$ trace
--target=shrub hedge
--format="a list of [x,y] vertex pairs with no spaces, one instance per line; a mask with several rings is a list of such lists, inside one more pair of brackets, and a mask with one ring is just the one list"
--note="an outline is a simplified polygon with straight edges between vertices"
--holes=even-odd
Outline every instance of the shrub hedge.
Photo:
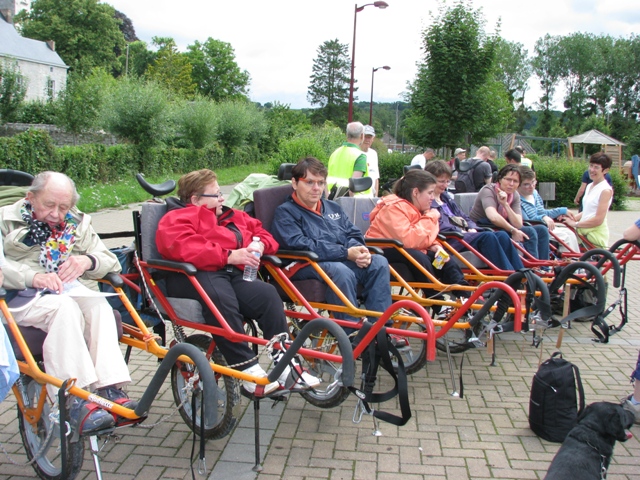
[[251,163],[260,159],[257,147],[246,145],[226,151],[217,144],[213,144],[201,149],[186,149],[163,147],[156,147],[146,150],[134,145],[126,144],[107,146],[100,144],[91,144],[75,146],[55,147],[48,133],[41,130],[29,130],[12,137],[0,137],[0,167],[35,173],[45,170],[53,170],[67,173],[78,185],[86,185],[117,181],[138,172],[150,175],[162,175],[172,173],[182,173],[203,168],[213,169]]

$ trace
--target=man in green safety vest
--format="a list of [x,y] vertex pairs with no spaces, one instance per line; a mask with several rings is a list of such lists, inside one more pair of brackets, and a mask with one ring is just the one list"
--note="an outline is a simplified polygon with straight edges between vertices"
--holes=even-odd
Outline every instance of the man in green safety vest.
[[[343,190],[347,190],[349,186],[349,179],[358,177],[369,176],[367,164],[367,155],[359,148],[364,140],[364,127],[362,123],[358,122],[352,122],[347,125],[346,132],[346,142],[340,147],[334,151],[330,157],[328,164],[327,189],[330,193],[334,185]],[[370,196],[370,189],[360,193]],[[335,196],[340,196],[340,192]]]

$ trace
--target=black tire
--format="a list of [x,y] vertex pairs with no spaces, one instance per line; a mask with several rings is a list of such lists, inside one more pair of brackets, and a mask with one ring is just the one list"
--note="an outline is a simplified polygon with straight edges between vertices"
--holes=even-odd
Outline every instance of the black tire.
[[[236,382],[233,378],[225,375],[215,374],[218,391],[218,423],[213,427],[205,428],[204,435],[206,439],[217,439],[225,437],[235,426],[238,420],[234,411],[240,401],[240,397]],[[188,395],[187,401],[180,407],[179,412],[184,421],[196,434],[200,435],[200,400],[196,400],[196,425],[195,430],[192,420],[192,408],[191,397],[183,389],[188,382],[188,378],[192,376],[197,370],[192,365],[179,362],[173,365],[171,372],[171,386],[175,402],[179,406]],[[202,334],[196,334],[186,338],[186,342],[195,346],[206,353],[213,338]],[[214,363],[225,366],[227,362],[216,347],[212,356]]]
[[[299,356],[301,366],[308,370],[310,374],[322,380],[322,384],[315,389],[306,391],[301,393],[302,397],[311,404],[320,408],[332,408],[340,405],[347,399],[350,393],[349,389],[343,386],[340,379],[341,364],[315,358]],[[341,355],[338,345],[334,337],[326,331],[313,335],[305,342],[304,347],[316,351]],[[290,317],[290,334],[293,339],[306,322]]]
[[[409,337],[401,337],[408,341],[408,346],[398,346],[397,349],[402,358],[406,373],[411,374],[415,373],[421,370],[427,364],[426,355],[426,340]],[[424,332],[426,328],[421,323],[404,321],[397,321],[393,323],[393,328],[415,331]],[[397,371],[397,361],[392,356],[392,363]]]
[[[31,465],[41,479],[50,480],[74,479],[80,471],[83,463],[84,449],[84,443],[82,438],[74,443],[68,442],[66,453],[66,469],[62,472],[62,458],[60,452],[60,430],[59,425],[52,422],[49,417],[52,407],[50,401],[45,401],[42,414],[36,425],[31,425],[22,411],[18,409],[18,421],[20,433],[27,457],[31,462],[37,455],[38,457]],[[36,408],[42,392],[42,386],[30,377],[23,375],[19,378],[21,383],[18,388],[26,409]],[[50,439],[46,439],[51,432]]]

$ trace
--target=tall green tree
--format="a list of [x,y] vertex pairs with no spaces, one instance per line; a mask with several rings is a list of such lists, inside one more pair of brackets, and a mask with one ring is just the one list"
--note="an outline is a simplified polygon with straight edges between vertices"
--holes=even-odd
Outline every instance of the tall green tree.
[[95,67],[101,67],[109,71],[117,67],[115,51],[122,51],[125,45],[124,35],[120,29],[121,21],[115,18],[115,8],[105,3],[101,3],[97,0],[34,0],[29,13],[21,17],[22,36],[45,41],[54,40],[56,44],[56,51],[71,69],[83,75],[88,73]]
[[[441,5],[439,13],[432,25],[425,30],[423,44],[424,58],[419,67],[417,78],[408,88],[412,111],[406,122],[408,135],[415,144],[437,147],[458,145],[463,142],[480,142],[504,130],[506,125],[503,107],[508,104],[508,96],[503,86],[493,79],[496,42],[484,33],[484,21],[480,10],[474,10],[471,3],[459,0],[453,6]],[[497,110],[493,108],[497,103],[501,106]]]
[[26,94],[26,81],[19,71],[16,63],[6,60],[0,62],[0,124],[2,124],[13,121],[17,114]]
[[159,47],[156,58],[153,63],[149,65],[146,74],[148,78],[162,85],[182,98],[193,98],[196,90],[196,85],[193,80],[192,75],[193,69],[188,57],[184,54],[179,52],[173,39],[164,37],[153,37],[153,44]]
[[307,99],[312,104],[320,107],[314,116],[314,121],[319,124],[328,119],[339,125],[344,124],[347,116],[350,76],[350,60],[348,56],[348,44],[341,44],[336,38],[325,42],[317,49],[317,56],[314,60],[310,84],[308,88]]
[[558,85],[562,72],[562,59],[559,53],[559,42],[561,37],[548,35],[537,40],[534,49],[534,57],[532,61],[533,71],[539,79],[542,91],[542,95],[539,100],[540,104],[545,111],[550,111],[554,93]]
[[198,93],[216,101],[227,100],[243,100],[247,98],[250,81],[250,74],[245,70],[241,70],[235,59],[235,53],[231,44],[209,37],[203,44],[198,41],[187,47],[187,56],[193,68],[192,77],[196,85]]

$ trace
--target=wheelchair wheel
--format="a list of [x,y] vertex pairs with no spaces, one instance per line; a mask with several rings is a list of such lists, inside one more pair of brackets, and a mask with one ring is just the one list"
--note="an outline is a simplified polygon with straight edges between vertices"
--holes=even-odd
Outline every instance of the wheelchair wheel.
[[[341,377],[342,367],[341,363],[328,361],[299,355],[301,366],[308,370],[310,374],[322,380],[322,384],[318,387],[301,393],[302,397],[311,404],[320,408],[333,408],[343,403],[350,394],[348,388],[342,386]],[[336,340],[327,330],[311,336],[305,343],[303,347],[321,352],[342,355]],[[290,337],[295,338],[297,332],[303,327],[306,322],[290,318]]]
[[[235,426],[237,422],[235,407],[239,404],[240,398],[236,383],[232,377],[215,374],[218,392],[218,423],[211,427],[205,428],[204,437],[210,439],[217,439],[225,437]],[[177,362],[173,366],[171,372],[171,387],[176,404],[181,405],[179,412],[184,421],[196,434],[200,435],[200,410],[201,402],[200,398],[196,400],[196,422],[194,427],[191,395],[184,390],[189,380],[197,371],[193,365]],[[198,334],[187,337],[186,342],[195,346],[204,352],[208,351],[212,338],[202,334]],[[221,365],[228,365],[217,348],[213,352],[212,356],[214,363]]]
[[84,449],[84,443],[82,439],[74,443],[67,442],[65,465],[65,470],[62,469],[62,458],[60,448],[60,431],[59,424],[53,422],[50,416],[52,405],[49,401],[45,399],[41,417],[33,425],[29,421],[29,412],[35,410],[43,393],[43,387],[30,377],[24,375],[20,377],[18,388],[26,409],[26,414],[18,409],[18,419],[19,429],[24,447],[29,461],[33,461],[32,465],[38,476],[43,479],[50,480],[74,479],[80,471],[83,463]]
[[[404,364],[406,373],[411,374],[415,373],[423,368],[426,364],[426,340],[415,338],[399,336],[400,344],[396,341],[396,346]],[[403,321],[397,321],[393,323],[393,328],[408,330],[413,331],[424,332],[425,328],[422,324],[415,322]],[[397,362],[394,356],[392,359],[393,368],[397,370]]]

